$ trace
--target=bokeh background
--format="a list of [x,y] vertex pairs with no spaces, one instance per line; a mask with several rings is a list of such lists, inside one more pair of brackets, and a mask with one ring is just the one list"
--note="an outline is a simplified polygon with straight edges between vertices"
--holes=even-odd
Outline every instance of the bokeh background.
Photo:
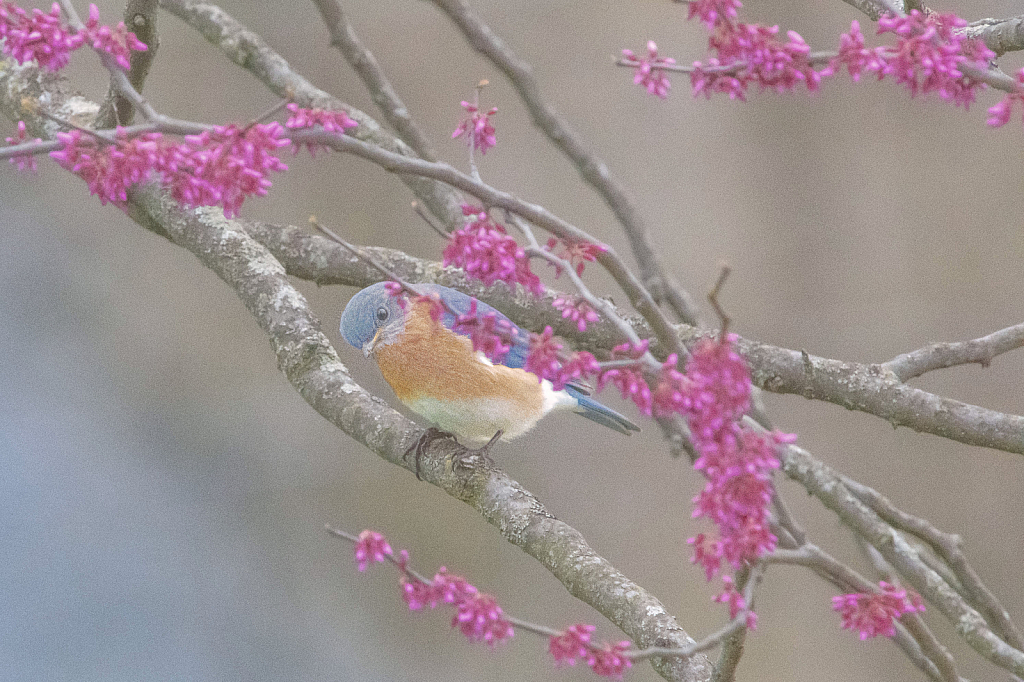
[[[524,633],[497,651],[471,645],[449,629],[446,614],[406,612],[389,569],[357,574],[349,546],[325,535],[323,524],[381,530],[426,573],[444,564],[499,597],[508,612],[552,625],[592,621],[603,639],[622,635],[467,508],[358,446],[309,408],[278,371],[266,339],[231,291],[187,252],[131,223],[121,212],[87,196],[81,181],[44,162],[36,176],[0,168],[0,516],[0,680],[591,680],[587,668],[553,671],[544,642]],[[967,113],[930,97],[915,100],[889,83],[829,81],[816,97],[751,93],[749,103],[693,100],[680,76],[667,103],[645,95],[612,60],[624,46],[639,50],[649,38],[682,62],[704,56],[706,34],[673,2],[474,2],[474,6],[535,70],[547,98],[562,111],[642,205],[665,260],[688,290],[702,297],[725,260],[735,269],[723,298],[739,334],[833,358],[875,363],[933,341],[971,339],[1024,319],[1021,125],[991,131],[983,123],[993,92]],[[627,441],[571,416],[557,416],[495,454],[501,466],[588,538],[595,549],[659,597],[695,637],[720,627],[726,616],[689,556],[686,540],[704,527],[690,518],[690,500],[702,483],[683,461],[670,459],[654,427]],[[1024,619],[1024,459],[891,427],[879,418],[792,396],[767,396],[771,416],[816,456],[966,540],[968,556],[1018,620]],[[480,164],[486,181],[547,207],[626,252],[626,243],[604,205],[535,129],[503,77],[473,53],[432,3],[410,0],[361,0],[343,3],[358,30],[447,160],[465,167],[465,144],[448,139],[477,80],[491,79],[483,103],[497,106],[498,145]],[[739,680],[923,680],[891,644],[840,631],[829,601],[833,590],[799,568],[771,570],[759,596],[760,628],[748,640]],[[299,225],[313,212],[352,240],[438,259],[442,243],[409,209],[410,195],[397,179],[356,158],[298,156],[267,198],[245,203],[244,216]],[[169,14],[160,16],[162,46],[146,92],[159,111],[212,122],[249,119],[276,101],[257,81]],[[240,0],[223,4],[317,85],[376,116],[368,95],[328,42],[312,3]],[[987,370],[972,366],[932,373],[914,384],[965,401],[1020,414],[1024,352],[999,357]],[[814,48],[830,48],[858,13],[838,0],[815,3],[780,0],[750,7],[746,17],[800,32]],[[814,541],[866,570],[846,529],[792,483],[780,484]],[[1007,680],[1009,675],[979,660],[934,612],[926,615],[974,680]],[[330,331],[352,290],[298,283]],[[94,57],[82,50],[67,73],[87,96],[99,99],[107,85]],[[339,341],[340,355],[367,389],[394,401],[375,366]],[[973,19],[1019,13],[1016,2],[979,1],[948,7]],[[105,21],[120,16],[120,2],[98,2]],[[636,681],[657,679],[643,664],[627,674]],[[594,287],[614,295],[608,280],[592,268]]]

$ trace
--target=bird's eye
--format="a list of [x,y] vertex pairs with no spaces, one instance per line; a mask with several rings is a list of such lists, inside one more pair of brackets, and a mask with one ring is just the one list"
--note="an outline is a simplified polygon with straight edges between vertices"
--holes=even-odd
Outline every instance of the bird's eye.
[[379,307],[376,312],[376,317],[379,322],[383,322],[387,320],[389,313],[388,309],[384,307]]

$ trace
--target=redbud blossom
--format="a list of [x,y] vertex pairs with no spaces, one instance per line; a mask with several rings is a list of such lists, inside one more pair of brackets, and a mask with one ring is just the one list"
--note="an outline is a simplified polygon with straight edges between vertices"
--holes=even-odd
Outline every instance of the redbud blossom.
[[499,317],[493,312],[489,312],[482,315],[477,314],[477,300],[473,299],[467,314],[461,314],[457,317],[453,326],[454,331],[468,335],[472,342],[474,351],[482,352],[487,358],[496,363],[500,363],[510,351],[514,333],[511,324],[508,320]]
[[896,634],[894,621],[906,613],[921,612],[925,611],[925,605],[918,594],[881,581],[879,585],[882,593],[852,593],[833,597],[833,608],[841,614],[843,629],[858,630],[861,641],[881,635],[892,637]]
[[[350,118],[346,111],[334,111],[317,108],[302,108],[294,103],[290,103],[285,106],[292,113],[284,124],[287,129],[305,129],[320,126],[324,131],[344,134],[347,129],[359,126],[357,122]],[[327,147],[310,142],[304,144],[311,155]],[[294,147],[295,154],[299,152],[299,144]]]
[[4,39],[3,53],[9,55],[20,64],[30,61],[35,61],[43,68],[50,71],[57,71],[66,66],[70,58],[70,52],[76,50],[84,44],[86,37],[83,33],[76,33],[64,23],[58,3],[54,2],[48,14],[39,9],[33,9],[30,14],[10,1],[0,2],[0,39]]
[[583,300],[578,300],[572,297],[563,295],[555,299],[552,303],[553,307],[560,311],[563,319],[571,319],[576,325],[579,332],[586,332],[587,322],[595,322],[599,320],[599,316],[589,304]]
[[385,291],[389,294],[389,296],[396,299],[400,309],[405,310],[408,303],[404,294],[405,291],[401,283],[393,281],[389,281],[384,284]]
[[595,630],[595,626],[587,624],[574,624],[558,635],[551,636],[549,642],[549,651],[555,660],[556,668],[565,665],[574,666],[577,658],[588,656],[591,633]]
[[720,23],[730,23],[738,18],[737,10],[743,6],[740,0],[693,0],[689,2],[688,20],[698,17],[703,24],[710,30]]
[[252,195],[264,196],[272,184],[268,177],[270,171],[284,172],[288,167],[275,156],[276,150],[290,143],[282,135],[284,130],[278,122],[240,127],[235,125],[217,126],[198,135],[186,136],[183,145],[179,146],[175,159],[163,173],[174,198],[191,206],[222,205],[226,216],[230,218],[237,215],[245,198]]
[[149,133],[135,138],[127,139],[121,130],[117,131],[118,143],[111,144],[77,130],[65,131],[55,135],[63,145],[61,149],[50,152],[50,156],[64,168],[81,177],[87,184],[91,193],[98,196],[102,204],[111,203],[122,206],[127,200],[127,190],[132,186],[149,178],[153,171],[162,168],[166,150],[161,133]]
[[[570,241],[552,237],[547,242],[545,249],[552,252],[558,257],[569,262],[574,268],[578,276],[582,276],[586,262],[595,262],[598,255],[607,251],[608,247],[603,245],[584,241]],[[548,263],[556,268],[556,279],[562,274],[562,268],[554,263]]]
[[529,344],[529,351],[523,368],[527,371],[534,373],[540,379],[556,380],[560,367],[559,354],[563,347],[561,343],[555,340],[551,326],[546,326],[542,334],[531,334]]
[[457,138],[468,132],[467,141],[470,147],[478,150],[484,155],[489,148],[496,146],[495,128],[491,124],[489,118],[497,113],[497,108],[493,108],[485,113],[481,112],[477,106],[465,101],[460,103],[468,115],[459,124],[452,134],[452,139]]
[[[37,171],[37,164],[35,156],[30,154],[9,157],[9,163],[16,165],[19,171],[27,169],[33,172]],[[24,121],[19,121],[17,125],[18,131],[17,136],[7,137],[4,140],[10,145],[17,145],[27,142],[27,129]],[[33,142],[41,142],[41,138],[36,138]]]
[[995,105],[988,109],[989,118],[987,120],[987,125],[995,127],[1000,127],[1009,122],[1016,103],[1024,103],[1024,69],[1022,69],[1016,74],[1017,86],[1016,91],[1005,95],[1003,99]]
[[11,56],[20,63],[35,60],[43,69],[56,72],[68,64],[71,52],[89,43],[94,49],[111,54],[123,69],[128,70],[130,51],[147,51],[146,46],[121,22],[113,29],[99,23],[99,13],[95,4],[89,5],[89,17],[82,31],[76,32],[64,21],[58,3],[53,2],[50,12],[46,13],[39,9],[33,9],[31,15],[13,3],[6,0],[0,3],[0,39],[4,39],[3,53]]
[[[598,389],[603,389],[606,384],[610,382],[618,388],[623,398],[634,402],[641,413],[650,417],[652,409],[652,397],[650,388],[644,379],[639,363],[634,366],[618,367],[602,371],[598,379]],[[612,359],[639,359],[646,351],[649,344],[649,340],[644,340],[635,345],[626,343],[615,347],[612,352]]]
[[632,666],[632,660],[624,653],[632,646],[630,641],[622,641],[614,644],[605,644],[603,648],[593,648],[588,651],[587,662],[594,672],[599,675],[616,679],[621,679],[623,672]]
[[[729,576],[723,576],[723,580],[724,588],[723,592],[713,598],[713,602],[729,604],[729,609],[730,619],[735,619],[740,612],[747,608],[747,604],[741,592],[737,591],[735,585],[733,578]],[[757,615],[751,610],[746,616],[746,626],[751,630],[756,629]]]
[[[470,213],[474,218],[464,227],[452,233],[443,254],[443,265],[461,267],[471,276],[489,285],[497,281],[504,281],[512,285],[519,283],[535,294],[541,295],[545,289],[538,276],[531,271],[529,260],[525,252],[501,225],[490,220],[485,213]],[[464,211],[474,207],[464,207]]]
[[86,40],[90,43],[94,50],[105,52],[113,56],[118,65],[127,71],[130,67],[129,59],[131,51],[147,51],[147,46],[136,38],[134,33],[127,30],[124,22],[119,22],[114,29],[99,23],[99,11],[95,4],[89,4],[89,17],[85,25],[84,33]]
[[503,612],[493,596],[479,593],[456,604],[457,611],[452,621],[452,627],[458,627],[463,634],[472,641],[483,641],[493,646],[511,639],[514,634],[513,626],[503,616]]
[[666,65],[672,65],[676,63],[673,58],[662,58],[658,57],[657,47],[654,41],[647,41],[647,57],[637,57],[631,50],[625,49],[622,52],[624,59],[636,66],[634,77],[634,84],[640,84],[648,93],[666,100],[671,84],[664,70],[658,67]]
[[393,556],[392,549],[384,536],[379,533],[367,529],[361,532],[355,545],[354,551],[359,571],[363,572],[371,562],[384,562],[386,556]]
[[427,311],[432,320],[435,324],[439,322],[443,316],[447,311],[444,304],[440,299],[440,295],[435,292],[430,294],[418,296],[412,299],[413,306],[421,304],[427,306]]

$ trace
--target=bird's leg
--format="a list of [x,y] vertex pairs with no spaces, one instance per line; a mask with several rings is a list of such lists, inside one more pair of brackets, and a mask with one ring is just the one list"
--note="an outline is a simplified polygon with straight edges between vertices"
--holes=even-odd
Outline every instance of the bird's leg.
[[410,455],[414,455],[415,468],[415,472],[417,480],[422,480],[421,475],[421,458],[432,443],[437,440],[451,440],[457,442],[456,437],[451,433],[433,427],[429,427],[421,436],[403,455],[403,461],[407,461]]
[[479,457],[487,464],[493,464],[493,462],[487,453],[496,442],[500,439],[504,432],[503,429],[499,429],[491,439],[486,444],[479,448],[475,449],[465,449],[463,452],[453,456],[453,466],[460,466],[465,468],[469,468],[467,460]]

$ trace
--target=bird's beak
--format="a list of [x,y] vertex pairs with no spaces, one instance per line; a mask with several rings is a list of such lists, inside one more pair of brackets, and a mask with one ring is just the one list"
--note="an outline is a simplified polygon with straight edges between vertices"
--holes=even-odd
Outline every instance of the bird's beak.
[[364,356],[367,357],[374,352],[382,337],[383,328],[378,328],[373,338],[364,344],[363,347]]

